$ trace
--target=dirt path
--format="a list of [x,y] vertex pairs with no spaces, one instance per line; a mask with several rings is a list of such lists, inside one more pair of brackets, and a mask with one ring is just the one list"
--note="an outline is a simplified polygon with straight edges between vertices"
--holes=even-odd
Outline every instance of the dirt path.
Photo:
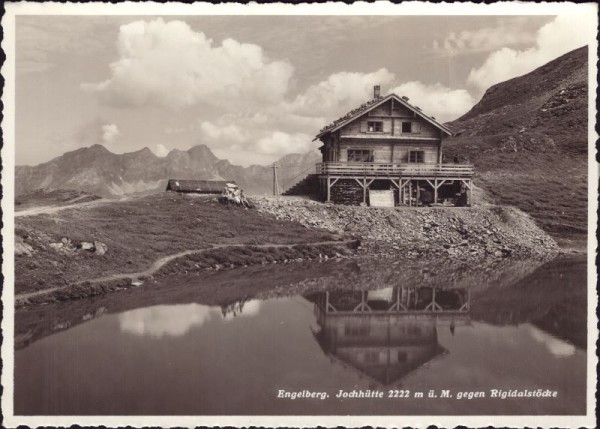
[[[20,211],[15,211],[14,217],[33,216],[43,214],[52,214],[66,209],[77,208],[86,208],[100,205],[123,202],[130,201],[130,198],[124,198],[122,199],[100,199],[82,203],[71,204],[60,206],[46,206],[34,207]],[[80,198],[77,198],[70,201],[71,202],[75,201]]]
[[71,287],[87,282],[92,283],[98,283],[126,279],[130,279],[134,281],[142,277],[147,277],[152,275],[168,263],[178,258],[189,255],[198,254],[217,249],[228,248],[250,247],[259,248],[290,248],[297,245],[308,245],[313,246],[339,244],[349,244],[354,242],[354,240],[347,240],[343,241],[326,241],[311,243],[273,244],[249,245],[245,244],[214,245],[208,248],[188,250],[180,252],[160,258],[153,263],[148,269],[141,271],[129,273],[114,274],[107,276],[84,280],[64,286],[45,289],[33,292],[15,295],[15,300],[21,300],[51,293],[62,290],[66,290]]

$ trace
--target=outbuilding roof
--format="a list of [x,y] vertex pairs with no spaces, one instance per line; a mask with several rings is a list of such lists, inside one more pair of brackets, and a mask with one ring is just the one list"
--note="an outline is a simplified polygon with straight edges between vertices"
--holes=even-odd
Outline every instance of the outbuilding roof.
[[421,117],[448,135],[453,135],[453,132],[446,126],[440,123],[434,118],[427,115],[419,108],[408,103],[408,98],[399,96],[393,93],[384,97],[370,100],[323,128],[313,140],[314,141],[329,133],[337,130],[361,116],[392,99],[412,111],[417,115]]
[[175,179],[169,179],[166,190],[168,191],[187,192],[211,194],[220,194],[227,185],[237,186],[234,181],[212,180]]

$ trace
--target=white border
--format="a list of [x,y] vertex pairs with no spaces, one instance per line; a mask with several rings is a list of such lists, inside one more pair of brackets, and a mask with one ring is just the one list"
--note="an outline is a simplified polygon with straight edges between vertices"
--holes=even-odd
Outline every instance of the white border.
[[110,426],[199,426],[291,426],[295,427],[332,426],[360,427],[365,425],[392,427],[406,426],[421,427],[432,425],[447,427],[462,425],[473,427],[489,426],[536,427],[595,427],[596,348],[595,343],[598,336],[595,312],[597,305],[595,256],[596,246],[598,166],[595,160],[595,143],[597,136],[594,130],[596,106],[597,44],[595,31],[591,34],[588,47],[589,79],[588,123],[589,147],[588,176],[588,358],[587,415],[583,416],[234,416],[34,416],[13,416],[13,402],[14,296],[14,239],[15,87],[14,47],[15,43],[15,19],[17,15],[234,15],[509,15],[592,14],[597,17],[597,6],[593,3],[580,4],[570,3],[525,3],[505,2],[486,5],[467,3],[434,4],[421,2],[414,2],[395,5],[383,1],[372,4],[361,2],[350,5],[334,3],[303,5],[275,4],[227,4],[125,3],[117,4],[5,3],[6,13],[2,20],[4,35],[2,46],[8,58],[1,70],[5,79],[3,132],[4,144],[1,153],[3,164],[2,182],[4,197],[2,203],[3,215],[3,260],[2,271],[5,277],[2,298],[4,305],[2,357],[3,362],[2,381],[5,390],[1,400],[5,427],[27,425],[31,427],[42,425],[67,426],[75,423],[84,426],[101,425]]

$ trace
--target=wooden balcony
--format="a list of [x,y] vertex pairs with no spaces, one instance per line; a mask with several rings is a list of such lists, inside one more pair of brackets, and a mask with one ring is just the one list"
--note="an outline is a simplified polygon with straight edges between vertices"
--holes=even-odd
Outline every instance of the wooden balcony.
[[471,179],[474,173],[474,167],[470,164],[447,164],[401,163],[378,163],[356,162],[325,162],[316,164],[316,173],[321,176],[330,176],[337,177],[350,176],[371,177],[375,178],[380,177],[385,178],[389,177],[434,178],[459,178]]

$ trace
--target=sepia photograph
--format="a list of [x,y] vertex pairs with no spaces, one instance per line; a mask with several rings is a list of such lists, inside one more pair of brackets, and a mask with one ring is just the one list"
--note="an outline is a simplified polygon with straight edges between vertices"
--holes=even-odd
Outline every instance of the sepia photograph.
[[2,213],[3,273],[2,411],[6,428],[20,425],[189,426],[429,426],[595,427],[597,304],[595,268],[598,182],[595,140],[598,6],[594,3],[399,4],[281,4],[130,3],[112,4],[6,3],[3,27]]

